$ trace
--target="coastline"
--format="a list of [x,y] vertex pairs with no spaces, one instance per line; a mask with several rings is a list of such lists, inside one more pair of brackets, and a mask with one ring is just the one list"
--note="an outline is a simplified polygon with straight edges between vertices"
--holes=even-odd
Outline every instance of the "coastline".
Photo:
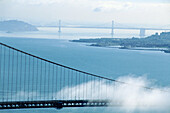
[[118,38],[101,38],[91,39],[87,39],[71,40],[74,42],[78,42],[95,43],[90,45],[90,46],[99,47],[116,48],[122,49],[135,50],[153,51],[161,51],[165,53],[170,53],[170,32],[163,32],[159,34],[157,33],[156,33],[150,36],[143,38],[137,38],[133,37],[129,39],[129,38],[122,39]]
[[168,48],[153,48],[139,47],[131,47],[129,48],[121,46],[98,46],[90,45],[86,45],[89,46],[98,47],[111,48],[123,49],[130,50],[137,50],[141,51],[139,50],[146,51],[160,51],[166,53],[170,53],[170,50],[166,49]]

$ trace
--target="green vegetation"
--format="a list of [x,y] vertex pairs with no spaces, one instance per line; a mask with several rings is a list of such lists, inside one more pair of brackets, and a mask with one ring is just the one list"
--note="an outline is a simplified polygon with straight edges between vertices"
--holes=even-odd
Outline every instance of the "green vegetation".
[[104,38],[90,39],[86,39],[74,40],[71,41],[75,42],[79,42],[92,43],[94,43],[90,45],[93,46],[103,47],[116,46],[121,46],[121,49],[129,49],[137,47],[154,48],[168,48],[162,51],[169,53],[170,53],[170,32],[162,32],[159,36],[157,32],[156,34],[146,37],[147,38],[134,38],[136,37],[123,39],[119,38]]
[[29,24],[22,21],[12,20],[8,20],[10,21],[1,21],[0,24],[0,31],[6,31],[8,33],[15,32],[30,31],[38,31],[38,29],[34,26]]

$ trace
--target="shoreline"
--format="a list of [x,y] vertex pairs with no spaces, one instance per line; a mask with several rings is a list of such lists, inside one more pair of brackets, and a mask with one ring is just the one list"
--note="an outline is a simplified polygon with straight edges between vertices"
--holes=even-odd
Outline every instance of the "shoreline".
[[89,45],[87,46],[98,47],[111,48],[123,49],[130,50],[137,50],[141,51],[139,50],[148,51],[158,51],[166,53],[170,53],[170,51],[166,48],[153,48],[139,47],[129,48],[118,46],[95,46]]
[[99,47],[116,48],[114,47],[121,49],[136,50],[153,51],[163,51],[165,53],[170,53],[170,32],[163,32],[159,34],[157,33],[156,33],[150,36],[143,38],[139,38],[135,37],[122,39],[108,38],[101,38],[91,39],[87,39],[71,40],[74,42],[85,42],[90,43],[88,42],[93,42],[94,44],[89,45],[92,46]]

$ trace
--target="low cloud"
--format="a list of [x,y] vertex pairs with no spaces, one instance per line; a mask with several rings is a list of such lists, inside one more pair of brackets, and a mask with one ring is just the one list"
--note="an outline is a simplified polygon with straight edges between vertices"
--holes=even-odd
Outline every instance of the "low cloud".
[[[170,112],[170,88],[168,87],[158,87],[151,81],[144,77],[124,76],[126,77],[121,77],[116,80],[121,81],[128,83],[126,84],[103,81],[90,81],[86,83],[82,83],[82,84],[71,87],[68,86],[63,88],[59,91],[55,93],[47,94],[45,95],[38,92],[25,92],[21,91],[12,97],[13,99],[28,100],[48,100],[52,99],[54,100],[58,99],[65,100],[84,100],[82,99],[88,100],[105,99],[109,99],[111,102],[111,104],[122,106],[118,108],[124,112],[128,112],[132,113],[135,111],[146,112],[150,113],[150,111],[159,112]],[[149,89],[145,87],[151,87],[154,89]]]
[[[69,94],[63,98],[68,99],[74,98],[77,99],[103,99],[108,99],[112,101],[112,104],[117,104],[121,106],[120,109],[125,111],[128,112],[133,112],[136,110],[149,112],[151,110],[156,112],[158,111],[165,112],[169,112],[170,110],[170,89],[167,87],[158,88],[152,84],[152,82],[146,79],[148,78],[144,77],[140,77],[124,76],[126,77],[121,77],[116,80],[127,82],[128,84],[115,83],[109,84],[103,81],[102,82],[96,81],[91,81],[87,83],[72,87],[66,87],[59,92],[54,95],[60,96],[60,93]],[[83,92],[86,92],[87,90],[87,94],[83,98]],[[144,87],[152,87],[155,89],[148,89]],[[94,84],[95,82],[95,86],[91,86],[91,84]],[[88,88],[87,89],[82,87],[86,86]],[[90,90],[94,88],[96,90]],[[77,92],[77,89],[81,90]],[[68,92],[72,92],[73,93],[68,93]],[[100,92],[100,96],[99,94],[98,92]],[[107,92],[106,90],[107,87]]]
[[126,10],[132,7],[133,5],[133,3],[129,2],[125,2],[111,1],[100,1],[96,3],[95,6],[102,7],[104,11],[117,10]]
[[95,8],[93,11],[96,12],[101,12],[102,10],[102,8],[100,7]]

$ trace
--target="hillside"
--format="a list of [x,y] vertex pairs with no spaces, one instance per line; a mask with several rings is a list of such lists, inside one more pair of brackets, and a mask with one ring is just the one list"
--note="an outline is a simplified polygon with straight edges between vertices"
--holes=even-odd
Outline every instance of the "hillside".
[[162,34],[161,32],[159,36],[157,32],[156,34],[146,37],[147,38],[134,38],[134,37],[129,39],[129,38],[124,39],[116,38],[105,38],[89,39],[85,39],[75,40],[71,40],[74,42],[79,42],[94,43],[90,45],[93,46],[102,47],[117,46],[121,46],[121,49],[131,49],[137,47],[154,48],[166,48],[168,49],[164,51],[166,52],[170,52],[170,32],[162,32]]
[[16,32],[31,31],[38,31],[38,29],[34,26],[25,22],[16,20],[11,20],[7,21],[1,21],[0,24],[0,31],[12,32]]

